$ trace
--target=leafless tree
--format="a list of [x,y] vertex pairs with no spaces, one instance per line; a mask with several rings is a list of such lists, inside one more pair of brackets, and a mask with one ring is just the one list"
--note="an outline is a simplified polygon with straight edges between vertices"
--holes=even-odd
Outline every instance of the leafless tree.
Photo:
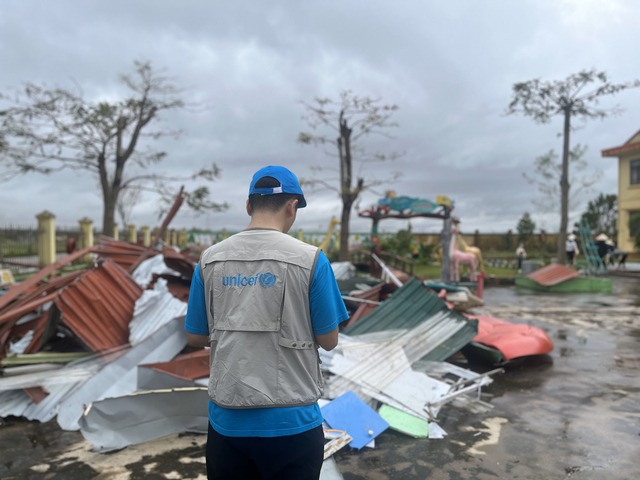
[[[391,104],[384,104],[378,99],[354,95],[351,91],[343,91],[337,101],[326,98],[315,98],[311,104],[303,102],[306,112],[304,119],[313,132],[301,132],[298,137],[299,143],[315,145],[334,145],[336,150],[325,151],[328,155],[338,158],[337,177],[326,176],[326,172],[336,172],[335,167],[314,166],[314,170],[319,174],[314,179],[305,179],[305,184],[325,187],[338,193],[342,201],[342,210],[340,222],[340,261],[349,261],[349,225],[352,208],[362,192],[381,184],[382,180],[374,178],[370,172],[363,172],[373,162],[379,162],[397,158],[397,153],[384,154],[380,153],[368,154],[361,144],[364,137],[375,135],[390,138],[388,130],[398,126],[392,119],[393,114],[398,110],[398,106]],[[393,172],[384,182],[397,178],[399,174]],[[361,169],[354,174],[355,162],[360,162]],[[322,130],[323,133],[316,134],[315,130]]]
[[533,118],[536,123],[549,123],[554,116],[562,116],[564,121],[562,133],[563,142],[562,155],[562,162],[559,182],[560,186],[560,224],[557,247],[557,257],[560,264],[565,262],[565,244],[567,231],[570,183],[569,179],[570,147],[570,138],[573,118],[591,119],[596,118],[602,119],[620,110],[616,107],[607,109],[598,107],[601,97],[615,94],[623,90],[640,86],[640,80],[618,84],[610,83],[605,72],[593,69],[581,71],[562,80],[548,81],[537,79],[513,84],[512,99],[507,109],[507,114],[520,113]]
[[[157,173],[152,167],[166,158],[167,153],[153,148],[148,140],[156,140],[166,137],[178,137],[182,132],[155,128],[163,112],[185,108],[181,92],[169,78],[154,70],[149,62],[135,61],[133,74],[120,76],[130,95],[120,100],[92,102],[84,98],[81,89],[50,88],[30,83],[13,96],[3,95],[0,99],[6,107],[0,110],[0,164],[4,168],[0,172],[0,180],[7,180],[17,175],[29,173],[51,174],[64,170],[84,171],[90,173],[99,183],[103,201],[102,231],[110,235],[113,231],[119,199],[126,190],[143,190],[168,193],[171,182],[197,178],[211,181],[219,175],[219,168],[214,164],[189,175],[170,176]],[[196,208],[224,208],[225,206],[207,200],[200,192],[198,199],[203,201]]]

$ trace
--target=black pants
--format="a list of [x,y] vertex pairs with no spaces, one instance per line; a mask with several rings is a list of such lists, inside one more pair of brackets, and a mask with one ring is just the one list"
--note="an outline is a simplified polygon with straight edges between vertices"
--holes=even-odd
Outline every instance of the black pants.
[[237,479],[242,480],[256,479],[289,480],[315,480],[319,478],[324,456],[324,438],[322,425],[297,435],[277,437],[230,437],[219,434],[209,425],[206,452],[207,475],[209,480]]

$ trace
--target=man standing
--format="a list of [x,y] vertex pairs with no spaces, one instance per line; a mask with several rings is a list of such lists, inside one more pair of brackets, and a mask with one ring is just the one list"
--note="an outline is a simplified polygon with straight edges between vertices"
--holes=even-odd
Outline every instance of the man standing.
[[524,245],[524,243],[520,242],[516,250],[517,260],[517,271],[518,273],[522,273],[523,265],[527,255]]
[[574,267],[576,265],[577,257],[579,253],[579,249],[577,243],[575,234],[571,233],[567,236],[565,249],[567,262]]
[[323,461],[324,441],[321,412],[317,402],[322,392],[323,383],[317,347],[332,350],[338,343],[338,326],[348,315],[328,260],[319,249],[287,235],[296,218],[297,210],[307,205],[297,177],[282,166],[267,166],[255,173],[251,182],[246,208],[251,219],[248,228],[209,248],[203,253],[193,276],[185,325],[190,345],[210,346],[209,425],[206,455],[208,479],[318,479]]

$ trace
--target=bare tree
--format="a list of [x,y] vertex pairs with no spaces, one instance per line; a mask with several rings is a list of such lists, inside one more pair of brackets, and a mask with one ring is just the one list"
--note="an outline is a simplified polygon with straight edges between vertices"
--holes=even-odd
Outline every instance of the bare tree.
[[557,257],[560,264],[565,262],[565,245],[568,222],[569,190],[570,189],[569,176],[570,138],[573,117],[585,119],[598,118],[602,119],[620,110],[616,108],[606,109],[598,107],[601,97],[614,94],[626,89],[640,86],[640,80],[619,84],[610,83],[605,72],[590,69],[573,74],[564,80],[544,81],[537,79],[513,84],[512,100],[507,109],[507,114],[520,113],[533,118],[536,123],[549,123],[554,116],[561,115],[564,121],[562,135],[563,140],[562,159],[562,166],[560,178],[560,224],[557,247]]
[[[181,92],[169,79],[155,71],[149,62],[136,61],[133,75],[122,75],[121,80],[130,92],[129,96],[120,100],[94,102],[84,99],[80,89],[49,88],[26,82],[24,90],[12,97],[2,96],[3,102],[9,106],[0,112],[0,146],[2,153],[0,160],[6,168],[0,174],[0,179],[6,180],[20,174],[33,173],[50,174],[64,170],[88,171],[99,183],[103,201],[102,232],[110,235],[113,230],[116,210],[122,194],[128,190],[167,192],[169,182],[197,178],[212,180],[220,174],[216,164],[187,176],[169,176],[153,172],[151,167],[157,164],[167,156],[166,152],[153,149],[146,139],[157,140],[166,137],[178,137],[180,132],[153,128],[163,112],[184,108]],[[196,208],[212,207],[221,209],[225,206],[203,201]]]
[[[534,170],[530,173],[526,172],[522,174],[529,183],[536,186],[542,195],[539,199],[534,200],[535,204],[544,211],[554,210],[561,201],[561,190],[559,180],[562,174],[562,163],[556,152],[552,149],[547,153],[536,158]],[[569,152],[569,161],[570,169],[579,173],[572,175],[573,180],[569,184],[568,210],[577,203],[582,195],[590,191],[592,186],[602,177],[602,171],[598,169],[591,171],[587,170],[588,163],[584,158],[587,148],[577,143]]]
[[[340,261],[349,261],[349,225],[352,208],[362,192],[382,183],[371,176],[365,179],[361,169],[354,175],[354,162],[360,162],[363,167],[375,161],[384,161],[397,158],[397,153],[386,154],[381,153],[367,154],[360,144],[362,138],[371,135],[378,135],[389,138],[388,129],[398,126],[390,119],[399,107],[395,105],[381,103],[379,99],[357,96],[348,91],[343,91],[338,101],[325,98],[315,98],[312,104],[302,102],[307,112],[303,118],[312,130],[321,128],[335,133],[320,134],[301,132],[298,137],[298,141],[304,144],[321,145],[336,145],[338,162],[338,177],[324,177],[324,172],[336,169],[315,166],[314,170],[321,173],[322,177],[306,180],[306,184],[319,185],[335,191],[339,194],[342,201],[342,210],[340,224]],[[328,150],[327,154],[336,157],[335,153]],[[392,174],[396,179],[398,174]]]

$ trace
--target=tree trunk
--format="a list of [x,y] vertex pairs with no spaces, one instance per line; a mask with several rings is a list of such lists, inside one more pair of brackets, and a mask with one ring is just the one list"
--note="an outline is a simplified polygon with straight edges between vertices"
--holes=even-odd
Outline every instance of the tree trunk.
[[353,201],[343,198],[343,203],[341,217],[340,243],[339,254],[339,261],[344,262],[350,261],[349,250],[349,227],[351,210]]
[[351,208],[356,197],[351,187],[352,181],[352,160],[350,146],[350,138],[352,131],[344,117],[344,110],[342,110],[339,117],[340,135],[337,140],[340,162],[340,172],[341,196],[343,204],[342,208],[340,237],[339,254],[339,261],[344,262],[349,261],[349,225]]
[[102,226],[102,233],[107,236],[112,237],[114,229],[115,222],[115,218],[116,202],[112,195],[104,195],[103,219]]
[[561,200],[560,225],[557,246],[557,259],[558,263],[562,264],[566,263],[566,256],[565,247],[568,222],[569,198],[569,191],[570,187],[569,180],[570,130],[571,111],[569,107],[565,107],[564,114],[563,146],[562,161],[562,171],[560,180]]
[[444,283],[449,283],[451,280],[451,261],[449,253],[451,238],[451,234],[452,220],[450,216],[447,216],[443,222],[443,229],[441,233],[441,246],[442,250],[441,265],[441,275],[440,280]]

